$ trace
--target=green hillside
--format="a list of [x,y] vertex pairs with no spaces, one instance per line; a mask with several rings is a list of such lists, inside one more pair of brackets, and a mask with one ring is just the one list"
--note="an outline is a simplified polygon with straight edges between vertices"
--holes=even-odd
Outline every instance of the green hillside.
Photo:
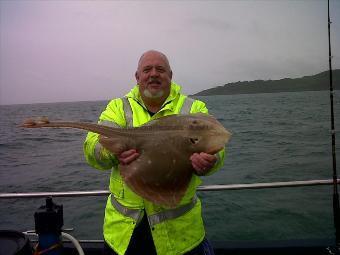
[[[246,81],[242,81],[230,83],[224,85],[204,90],[193,95],[201,96],[212,95],[224,95],[243,94],[266,93],[287,92],[308,91],[312,91],[329,90],[329,71],[326,71],[312,76],[306,76],[299,78],[292,79],[288,78],[277,80],[264,80]],[[340,87],[340,69],[335,69],[337,70],[333,70],[333,88],[339,91]]]

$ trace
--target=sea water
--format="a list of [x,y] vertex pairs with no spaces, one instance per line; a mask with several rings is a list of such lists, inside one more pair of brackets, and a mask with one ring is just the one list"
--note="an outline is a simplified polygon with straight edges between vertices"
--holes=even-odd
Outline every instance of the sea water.
[[[210,111],[233,135],[228,147],[224,167],[213,175],[202,178],[203,185],[250,183],[321,179],[332,179],[331,139],[330,126],[330,101],[328,92],[308,92],[198,97],[206,103]],[[107,101],[98,102],[80,102],[0,106],[0,192],[48,192],[100,190],[107,190],[110,172],[95,170],[86,164],[83,154],[82,146],[87,132],[71,129],[22,129],[17,126],[27,117],[47,116],[52,120],[68,120],[90,122],[96,122],[99,115],[105,108]],[[326,238],[334,238],[332,203],[332,186],[315,186],[309,187],[251,190],[198,192],[203,204],[203,215],[208,237],[214,241],[237,240],[272,240]],[[80,239],[102,239],[102,227],[106,197],[82,197],[80,198],[54,198],[54,202],[64,206],[64,228],[75,228],[71,234]],[[0,229],[12,229],[22,231],[34,228],[34,211],[46,201],[42,198],[37,199],[8,199],[0,201]],[[339,131],[340,103],[340,94],[338,90],[335,94],[335,124]],[[340,146],[336,145],[336,153],[339,159]]]

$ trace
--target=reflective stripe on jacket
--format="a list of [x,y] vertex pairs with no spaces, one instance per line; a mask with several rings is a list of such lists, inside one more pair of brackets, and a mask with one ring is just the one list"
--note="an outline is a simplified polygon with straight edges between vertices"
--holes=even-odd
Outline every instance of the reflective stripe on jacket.
[[[127,248],[134,229],[143,215],[144,211],[146,212],[157,253],[161,255],[169,255],[182,254],[194,248],[203,240],[205,233],[201,213],[201,205],[200,201],[195,194],[197,186],[202,182],[198,176],[193,175],[187,191],[180,204],[177,208],[170,210],[151,203],[133,192],[124,182],[119,172],[117,159],[98,143],[98,135],[94,133],[89,132],[84,145],[84,151],[86,159],[90,165],[101,170],[113,168],[110,179],[110,190],[112,194],[108,198],[105,212],[104,225],[104,237],[106,242],[119,254],[124,254]],[[208,111],[204,103],[198,100],[192,100],[181,94],[179,85],[172,83],[170,94],[159,111],[151,117],[139,94],[138,84],[127,94],[125,99],[114,99],[108,104],[106,109],[101,115],[99,119],[99,123],[122,128],[129,126],[138,127],[154,119],[169,115],[181,113],[183,114],[200,112],[207,113]],[[211,172],[216,170],[223,164],[224,154],[224,150],[218,153],[219,159],[215,165]]]

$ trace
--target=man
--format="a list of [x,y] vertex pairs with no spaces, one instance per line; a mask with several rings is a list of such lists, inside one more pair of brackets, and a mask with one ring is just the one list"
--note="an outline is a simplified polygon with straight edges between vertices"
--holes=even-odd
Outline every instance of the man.
[[[99,169],[112,169],[110,180],[110,188],[111,194],[107,201],[103,229],[106,248],[109,254],[144,254],[148,255],[157,254],[163,255],[182,254],[214,254],[206,238],[201,213],[201,203],[195,194],[197,186],[201,183],[200,176],[212,173],[222,166],[224,158],[224,149],[215,155],[204,153],[194,153],[190,158],[194,172],[187,191],[178,208],[170,209],[153,204],[134,193],[124,182],[120,174],[119,165],[129,164],[138,158],[140,152],[134,148],[130,148],[119,155],[114,156],[110,152],[109,138],[102,137],[97,134],[89,132],[84,145],[85,157],[90,165]],[[204,103],[198,100],[191,99],[180,93],[180,86],[172,82],[172,73],[168,59],[163,53],[152,50],[144,53],[140,58],[135,76],[138,84],[123,98],[113,99],[108,105],[106,109],[100,116],[99,123],[116,127],[138,127],[154,119],[173,114],[202,112],[207,113],[208,111]]]

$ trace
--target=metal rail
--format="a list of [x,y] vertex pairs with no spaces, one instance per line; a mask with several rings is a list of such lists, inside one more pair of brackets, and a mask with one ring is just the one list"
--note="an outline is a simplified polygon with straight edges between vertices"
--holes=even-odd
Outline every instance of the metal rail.
[[[259,189],[277,188],[296,187],[312,186],[329,185],[333,185],[333,179],[328,179],[324,180],[315,180],[297,181],[279,182],[263,183],[241,184],[215,185],[199,186],[197,191],[211,191],[234,190]],[[110,194],[110,190],[95,190],[91,191],[80,191],[58,192],[41,192],[19,193],[0,193],[0,199],[26,198],[39,198],[51,196],[52,197],[73,197],[96,196],[104,196]],[[340,179],[337,179],[337,183],[340,184]]]

